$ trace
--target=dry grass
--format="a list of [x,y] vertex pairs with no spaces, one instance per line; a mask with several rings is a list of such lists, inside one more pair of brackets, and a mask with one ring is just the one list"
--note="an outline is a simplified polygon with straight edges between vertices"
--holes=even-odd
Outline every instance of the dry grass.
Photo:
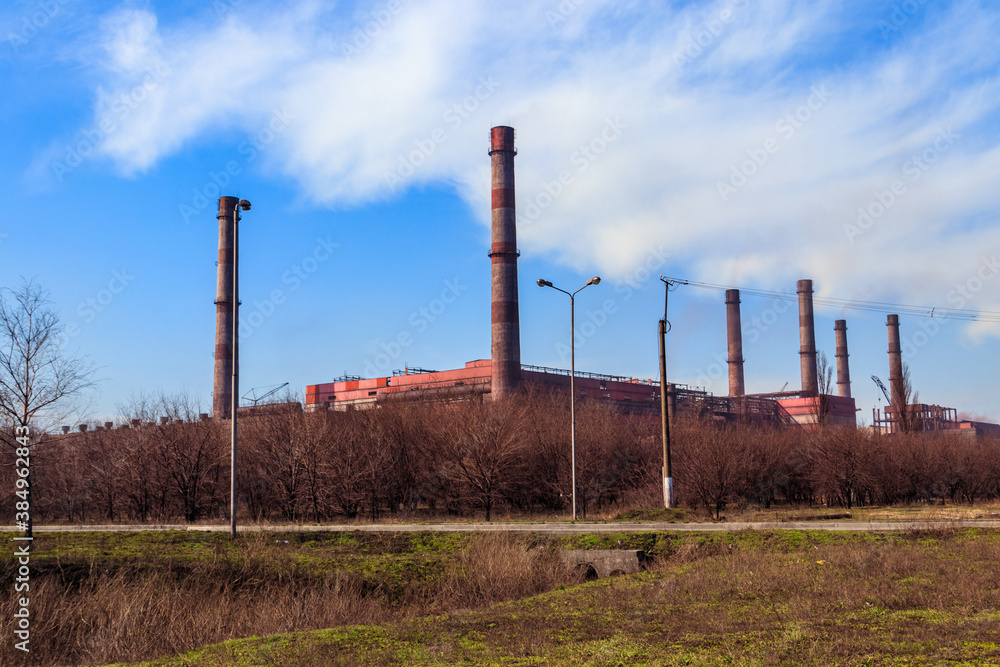
[[[381,563],[386,572],[326,571],[301,567],[292,551],[276,556],[272,536],[248,535],[232,550],[218,549],[208,561],[172,559],[153,567],[140,563],[121,564],[105,558],[85,563],[49,563],[31,576],[32,650],[27,660],[6,641],[0,648],[0,664],[65,665],[133,661],[180,653],[228,639],[333,627],[349,624],[381,624],[405,618],[474,608],[509,599],[532,595],[576,580],[575,575],[562,567],[553,551],[535,546],[529,537],[471,536],[457,552],[439,551],[424,571],[389,571],[399,565],[391,559]],[[0,612],[9,617],[13,600],[5,600]]]

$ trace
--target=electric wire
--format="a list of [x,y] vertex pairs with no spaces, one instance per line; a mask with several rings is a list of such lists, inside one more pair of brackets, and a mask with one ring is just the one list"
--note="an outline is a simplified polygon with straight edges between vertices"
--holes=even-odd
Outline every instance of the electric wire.
[[[982,311],[934,306],[924,306],[883,302],[835,298],[814,295],[813,300],[815,304],[844,309],[892,314],[897,314],[945,320],[957,320],[979,322],[1000,323],[1000,311]],[[718,291],[724,291],[730,289],[739,289],[741,294],[790,301],[797,301],[798,297],[797,293],[793,293],[750,288],[743,288],[675,278],[662,278],[665,282],[669,282]]]

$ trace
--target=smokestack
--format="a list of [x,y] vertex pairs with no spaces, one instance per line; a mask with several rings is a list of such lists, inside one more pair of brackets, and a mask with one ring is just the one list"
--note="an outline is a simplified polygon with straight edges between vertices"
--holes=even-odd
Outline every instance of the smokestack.
[[505,125],[491,128],[492,192],[492,243],[489,255],[492,262],[492,395],[495,400],[502,400],[518,389],[521,368],[520,355],[517,268],[517,250],[515,220],[514,158],[516,151],[514,144],[514,129]]
[[812,280],[805,279],[798,281],[798,292],[800,327],[800,357],[802,389],[802,393],[807,396],[818,396],[817,362],[813,308],[813,287]]
[[741,326],[740,295],[738,289],[731,289],[726,291],[728,346],[729,396],[734,397],[743,396],[745,392]]
[[900,339],[899,318],[897,314],[892,314],[887,316],[889,351],[890,402],[895,405],[903,399],[903,372]]
[[845,320],[836,320],[835,325],[837,372],[837,386],[838,396],[846,398],[851,397],[848,345],[847,340],[847,328]]
[[234,215],[240,199],[234,197],[220,197],[218,218],[219,224],[219,246],[217,280],[217,298],[215,302],[217,309],[213,401],[213,417],[217,419],[226,419],[230,417],[232,398],[233,309],[234,231]]

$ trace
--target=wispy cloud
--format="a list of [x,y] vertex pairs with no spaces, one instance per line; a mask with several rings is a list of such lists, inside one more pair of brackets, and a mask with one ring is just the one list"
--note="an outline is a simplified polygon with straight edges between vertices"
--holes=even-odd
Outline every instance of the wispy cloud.
[[[103,68],[102,83],[94,93],[98,118],[136,85],[152,62],[172,72],[98,149],[125,174],[141,173],[187,144],[203,140],[211,133],[254,129],[280,106],[298,118],[268,155],[316,203],[333,206],[399,196],[385,181],[414,146],[440,128],[447,132],[401,187],[448,182],[487,222],[489,189],[486,131],[493,124],[510,123],[518,129],[518,205],[522,210],[566,171],[573,182],[521,231],[521,248],[569,264],[622,276],[652,244],[665,244],[692,277],[775,286],[809,274],[822,293],[927,300],[946,293],[980,264],[982,251],[997,249],[1000,161],[998,11],[976,2],[930,3],[887,36],[878,28],[893,12],[893,3],[881,2],[850,10],[830,0],[723,0],[717,3],[575,2],[575,11],[560,13],[561,3],[512,2],[499,8],[481,1],[402,0],[361,52],[347,54],[340,48],[372,19],[370,10],[336,14],[319,1],[305,1],[272,8],[246,2],[215,21],[166,27],[148,10],[122,10],[105,17],[100,50],[83,50],[88,66]],[[844,228],[897,179],[907,187],[880,219],[852,241]],[[455,127],[447,113],[473,94],[483,77],[493,77],[501,86]],[[611,119],[628,127],[592,159],[577,160]],[[943,131],[960,137],[914,178],[912,167]],[[730,182],[734,171],[753,172],[731,197],[721,198],[719,184]],[[1000,310],[1000,300],[984,293],[970,307]],[[829,93],[819,109],[810,101],[817,87]],[[767,160],[742,169],[763,148]]]

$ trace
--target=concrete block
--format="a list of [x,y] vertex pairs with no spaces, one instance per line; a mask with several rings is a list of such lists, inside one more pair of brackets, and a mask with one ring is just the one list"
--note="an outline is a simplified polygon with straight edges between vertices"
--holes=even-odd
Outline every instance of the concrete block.
[[643,550],[565,550],[561,552],[561,560],[571,567],[578,568],[585,571],[588,579],[605,578],[622,574],[632,574],[642,571],[649,559]]

